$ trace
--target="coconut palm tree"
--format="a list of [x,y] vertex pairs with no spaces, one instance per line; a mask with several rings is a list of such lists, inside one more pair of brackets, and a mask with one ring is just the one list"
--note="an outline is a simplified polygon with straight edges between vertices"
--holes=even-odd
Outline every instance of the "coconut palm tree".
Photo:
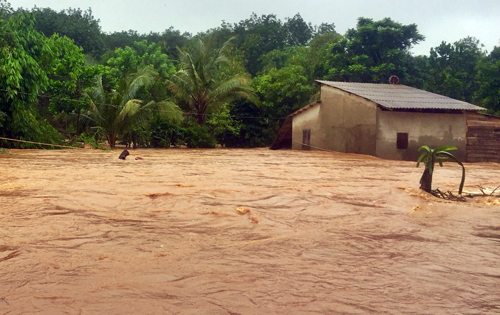
[[418,159],[417,163],[417,167],[419,167],[421,161],[425,164],[425,169],[423,174],[420,180],[420,189],[428,192],[432,192],[432,179],[434,170],[434,166],[437,161],[442,168],[443,165],[443,161],[449,158],[453,160],[459,164],[462,168],[462,177],[458,193],[462,194],[465,178],[465,169],[461,161],[448,151],[452,150],[456,150],[458,148],[451,146],[444,146],[433,149],[425,145],[421,147],[420,146],[419,151],[423,151]]
[[182,112],[178,106],[168,101],[157,102],[151,101],[144,105],[142,100],[134,98],[140,89],[149,87],[155,82],[157,75],[156,71],[149,65],[140,69],[136,72],[128,75],[119,82],[118,89],[107,92],[103,89],[102,77],[97,77],[96,83],[90,94],[91,101],[89,118],[96,124],[96,128],[102,132],[106,137],[111,148],[114,148],[118,137],[137,126],[146,122],[154,110],[158,110],[163,117],[178,121],[182,120]]
[[213,46],[215,39],[213,35],[207,36],[205,40],[201,38],[196,38],[190,50],[183,50],[178,47],[179,55],[179,70],[172,78],[169,87],[175,93],[180,104],[186,105],[189,109],[189,114],[193,114],[199,125],[203,125],[207,113],[216,111],[224,104],[236,99],[246,99],[256,103],[258,102],[250,86],[250,76],[239,74],[234,75],[228,70],[231,66],[231,62],[228,55],[232,38],[225,42],[220,49]]

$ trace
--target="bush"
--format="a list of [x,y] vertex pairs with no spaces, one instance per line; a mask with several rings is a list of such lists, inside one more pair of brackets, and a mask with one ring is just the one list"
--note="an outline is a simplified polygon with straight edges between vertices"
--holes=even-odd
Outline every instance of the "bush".
[[11,152],[4,148],[0,148],[0,154],[5,155],[11,155]]
[[149,147],[151,142],[150,131],[143,126],[137,126],[129,130],[122,135],[121,140],[121,144],[125,144],[126,146],[130,148],[145,147]]
[[216,139],[211,135],[207,127],[203,126],[199,126],[199,125],[195,123],[190,125],[186,128],[186,143],[189,148],[215,148],[217,143]]
[[95,133],[94,135],[87,135],[86,133],[82,133],[76,137],[72,139],[71,144],[73,144],[77,142],[82,142],[91,146],[93,147],[91,148],[105,150],[107,149],[101,144],[97,141]]
[[151,138],[151,146],[157,148],[168,148],[172,145],[175,146],[179,145],[184,144],[184,138],[186,134],[186,129],[174,123],[169,121],[160,120],[156,120],[150,124]]

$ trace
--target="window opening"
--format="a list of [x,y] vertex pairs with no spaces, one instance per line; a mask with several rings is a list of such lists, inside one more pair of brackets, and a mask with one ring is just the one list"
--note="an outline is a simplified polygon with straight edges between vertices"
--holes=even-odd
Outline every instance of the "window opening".
[[310,140],[311,130],[309,129],[304,129],[303,131],[302,148],[304,150],[310,150]]
[[397,149],[408,149],[408,133],[397,133]]

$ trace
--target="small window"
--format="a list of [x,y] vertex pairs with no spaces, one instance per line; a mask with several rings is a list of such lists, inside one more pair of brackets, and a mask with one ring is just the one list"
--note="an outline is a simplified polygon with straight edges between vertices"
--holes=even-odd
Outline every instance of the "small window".
[[309,129],[304,129],[303,131],[302,148],[304,150],[310,150],[310,140],[311,130]]
[[397,149],[408,149],[408,133],[397,133]]

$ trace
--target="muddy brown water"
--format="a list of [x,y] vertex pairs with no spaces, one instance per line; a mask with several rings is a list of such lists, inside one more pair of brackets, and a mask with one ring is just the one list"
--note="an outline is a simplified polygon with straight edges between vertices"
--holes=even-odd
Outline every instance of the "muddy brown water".
[[[118,159],[119,152],[83,150],[70,151],[13,150],[14,155],[0,155],[0,314],[371,314],[500,314],[500,203],[497,197],[478,197],[462,202],[442,202],[418,191],[418,181],[422,171],[412,162],[382,160],[365,156],[313,151],[228,150],[224,149],[204,150],[173,149],[165,150],[132,150],[126,161]],[[500,184],[500,165],[493,163],[467,164],[466,191],[478,191],[478,186],[491,190]],[[457,164],[436,169],[435,186],[444,189],[456,189],[461,175]]]

